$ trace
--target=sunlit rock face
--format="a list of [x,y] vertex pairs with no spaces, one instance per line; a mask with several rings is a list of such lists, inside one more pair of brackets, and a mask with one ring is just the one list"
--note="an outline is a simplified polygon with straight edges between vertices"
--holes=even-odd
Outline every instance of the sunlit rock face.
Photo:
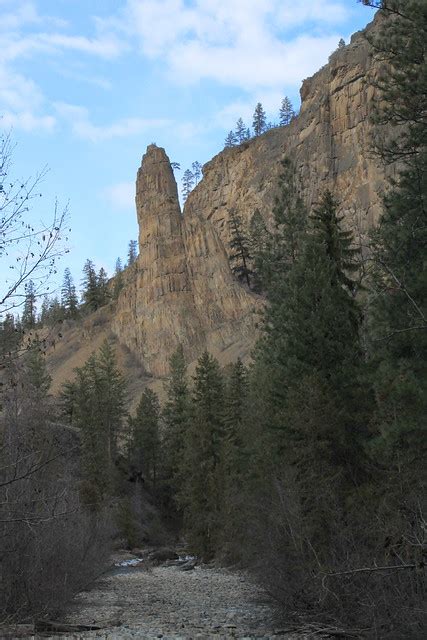
[[168,368],[168,359],[180,342],[183,346],[190,362],[206,348],[217,355],[230,351],[230,359],[251,344],[255,322],[256,296],[245,290],[236,280],[230,270],[226,251],[213,225],[205,219],[202,211],[193,211],[183,217],[180,210],[176,183],[170,163],[164,149],[151,144],[142,160],[136,183],[136,205],[139,227],[139,256],[120,295],[113,321],[113,329],[118,336],[142,361],[147,371],[155,376],[166,375]]
[[[109,311],[108,328],[144,371],[155,378],[163,377],[168,371],[168,359],[179,343],[183,345],[188,362],[194,362],[206,348],[224,364],[239,357],[247,359],[257,338],[263,300],[242,285],[231,272],[229,262],[229,217],[232,210],[247,224],[257,208],[268,224],[272,224],[272,208],[277,191],[280,162],[286,155],[293,160],[305,203],[311,207],[327,187],[337,198],[347,223],[363,235],[378,219],[381,208],[381,191],[385,183],[383,170],[371,150],[374,130],[369,118],[373,102],[373,90],[366,79],[379,73],[364,31],[354,35],[350,44],[332,54],[329,63],[301,86],[301,113],[288,126],[275,128],[260,136],[233,148],[225,149],[204,166],[202,180],[189,196],[181,214],[175,178],[165,150],[154,145],[148,147],[137,175],[136,188],[136,208],[139,226],[139,256],[135,264],[123,273],[125,283],[118,300]],[[375,21],[367,29],[375,29]]]

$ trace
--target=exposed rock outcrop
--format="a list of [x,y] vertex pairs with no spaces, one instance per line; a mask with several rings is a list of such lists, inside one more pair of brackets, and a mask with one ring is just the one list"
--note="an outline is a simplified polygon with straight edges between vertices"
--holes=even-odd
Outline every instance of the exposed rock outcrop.
[[138,172],[136,187],[136,203],[139,226],[139,255],[133,273],[120,295],[112,326],[121,341],[140,356],[148,372],[155,376],[162,376],[168,371],[168,358],[179,343],[183,344],[188,360],[194,360],[205,347],[213,353],[223,352],[237,343],[250,343],[249,336],[253,334],[256,296],[242,288],[231,273],[224,247],[213,225],[205,220],[202,212],[194,211],[183,218],[180,210],[176,182],[165,150],[150,144]]
[[183,216],[180,209],[175,179],[166,152],[155,145],[149,146],[139,169],[136,186],[136,204],[139,227],[139,258],[125,274],[126,283],[112,312],[110,329],[140,362],[147,373],[155,377],[162,377],[168,371],[168,358],[179,343],[183,344],[189,362],[194,361],[205,348],[224,362],[248,355],[257,336],[256,325],[262,300],[238,282],[231,272],[228,259],[229,245],[229,216],[232,209],[247,222],[257,208],[269,221],[277,188],[281,159],[287,154],[294,162],[305,202],[310,207],[327,187],[337,196],[349,224],[364,232],[378,219],[380,208],[380,191],[384,183],[384,172],[371,152],[373,129],[369,117],[374,90],[366,80],[369,74],[376,75],[377,66],[363,31],[352,37],[351,44],[333,53],[328,64],[312,77],[304,81],[301,90],[302,104],[300,114],[287,126],[273,129],[261,136],[220,153],[203,167],[203,180],[188,197]]

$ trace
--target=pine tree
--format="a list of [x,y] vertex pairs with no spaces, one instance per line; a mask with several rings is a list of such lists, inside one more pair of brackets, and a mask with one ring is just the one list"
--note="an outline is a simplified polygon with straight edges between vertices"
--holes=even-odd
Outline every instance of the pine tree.
[[263,277],[267,281],[271,272],[272,241],[272,237],[258,208],[256,210],[250,220],[248,240],[251,254],[253,257],[253,290],[259,293],[263,291]]
[[82,368],[76,369],[76,378],[67,389],[63,389],[65,405],[65,410],[72,415],[73,425],[81,429],[81,445],[83,481],[82,492],[85,501],[94,508],[98,508],[106,496],[113,490],[114,466],[117,454],[117,444],[122,425],[125,397],[125,382],[117,367],[114,353],[109,343],[105,342],[97,355],[93,354]]
[[29,329],[33,329],[36,325],[37,321],[36,308],[36,291],[35,286],[32,280],[29,280],[25,287],[25,298],[23,311],[22,316],[22,326],[24,330]]
[[347,289],[350,293],[355,294],[357,283],[347,276],[358,270],[359,266],[357,259],[361,250],[353,245],[353,233],[349,230],[345,230],[341,227],[345,216],[338,216],[337,211],[338,206],[337,202],[329,190],[323,193],[319,204],[312,215],[313,225],[318,234],[326,243],[326,253],[331,260],[336,272],[335,276],[338,282]]
[[381,4],[383,19],[379,33],[373,35],[373,45],[379,57],[388,65],[380,78],[372,80],[378,92],[374,123],[386,125],[387,137],[383,140],[377,140],[377,153],[384,162],[398,162],[400,176],[393,181],[384,202],[383,214],[372,238],[374,269],[372,281],[373,294],[370,306],[370,322],[372,359],[375,369],[375,384],[377,403],[376,425],[377,431],[375,454],[388,468],[392,463],[399,486],[405,485],[403,500],[406,504],[411,494],[415,495],[420,492],[425,438],[425,415],[427,411],[425,377],[427,311],[425,303],[426,278],[425,257],[427,221],[427,151],[427,72],[425,56],[425,45],[427,29],[427,12],[423,0],[397,1]]
[[259,102],[256,106],[254,113],[253,120],[253,127],[255,136],[259,136],[265,131],[266,127],[266,115],[261,103]]
[[236,139],[239,144],[246,140],[246,128],[244,123],[241,117],[237,120],[235,134]]
[[195,183],[195,185],[197,185],[202,175],[202,165],[197,161],[196,161],[192,163],[192,172],[194,177]]
[[187,375],[187,370],[182,345],[179,345],[171,357],[169,363],[170,368],[168,381],[165,387],[167,400],[164,407],[163,416],[165,427],[164,447],[166,462],[166,473],[168,481],[176,501],[182,491],[185,477],[185,464],[184,453],[189,432],[190,416],[190,398]]
[[99,291],[98,280],[94,264],[90,259],[87,259],[83,268],[83,272],[84,276],[82,281],[83,291],[83,301],[87,308],[91,311],[97,310],[101,304]]
[[218,362],[206,352],[199,358],[194,381],[192,425],[186,451],[187,472],[186,483],[181,499],[181,503],[184,509],[184,519],[191,543],[197,554],[204,558],[211,558],[215,550],[220,524],[221,503],[219,469],[224,430],[223,415],[223,382]]
[[43,352],[43,346],[39,339],[37,338],[33,340],[25,358],[25,374],[28,382],[39,397],[44,397],[46,396],[51,385],[52,379],[47,370],[46,366],[45,355]]
[[101,306],[106,305],[110,296],[108,289],[108,276],[104,268],[102,266],[97,276],[97,283],[99,295],[99,305]]
[[14,314],[7,313],[3,321],[0,321],[0,362],[2,366],[6,357],[15,352],[19,345],[21,338],[21,333],[20,328],[17,324],[13,315]]
[[233,211],[230,211],[229,225],[231,238],[229,244],[231,251],[230,257],[231,269],[233,273],[237,276],[239,280],[246,282],[249,288],[251,285],[251,281],[252,271],[249,266],[252,259],[249,249],[249,241],[245,233],[241,217]]
[[136,240],[131,240],[129,241],[128,250],[128,257],[127,266],[130,266],[135,263],[135,262],[137,258],[137,244],[138,244]]
[[248,469],[248,447],[246,425],[246,406],[248,395],[248,380],[247,371],[240,359],[229,367],[229,369],[225,387],[224,402],[224,434],[221,453],[220,472],[222,502],[221,506],[222,512],[221,518],[223,523],[220,535],[220,547],[223,556],[230,555],[231,560],[239,554],[238,547],[241,542],[241,532],[245,525],[242,511],[244,482]]
[[282,100],[282,101],[279,113],[279,121],[281,126],[288,125],[295,116],[295,112],[293,108],[292,104],[289,98],[286,96]]
[[229,131],[229,132],[224,142],[225,149],[226,148],[235,147],[238,142],[236,135],[233,131]]
[[346,45],[345,40],[342,38],[341,38],[338,43],[338,49],[341,49],[345,47]]
[[48,324],[49,320],[49,298],[47,294],[45,294],[43,298],[42,305],[41,304],[40,318],[39,318],[41,326],[45,326]]
[[61,291],[61,302],[64,312],[65,317],[72,318],[76,318],[78,311],[78,300],[75,287],[73,281],[69,267],[64,270],[64,276],[63,283]]
[[137,408],[135,417],[131,420],[132,434],[131,450],[130,452],[131,458],[142,472],[152,488],[156,489],[160,456],[160,406],[157,394],[150,389],[146,389],[142,394],[140,401]]
[[108,451],[109,463],[113,463],[117,454],[117,445],[118,437],[121,431],[124,412],[125,394],[125,381],[117,366],[115,354],[113,349],[106,339],[99,351],[98,360],[99,379],[103,398],[102,404],[103,404],[102,416],[104,423],[104,430],[108,439]]
[[116,301],[123,287],[123,269],[120,257],[116,260],[114,280],[113,296]]
[[182,194],[184,202],[185,202],[191,192],[192,189],[194,184],[194,176],[192,172],[188,169],[184,172],[182,179]]

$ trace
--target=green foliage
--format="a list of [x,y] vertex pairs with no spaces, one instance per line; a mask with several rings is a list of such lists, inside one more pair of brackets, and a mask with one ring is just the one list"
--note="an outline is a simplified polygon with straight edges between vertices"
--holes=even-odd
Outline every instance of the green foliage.
[[282,101],[279,113],[279,122],[281,126],[288,125],[295,116],[295,112],[293,108],[292,104],[289,98],[286,96],[282,100]]
[[229,226],[231,238],[229,244],[231,251],[229,258],[231,265],[231,269],[240,281],[245,281],[249,288],[251,285],[251,277],[253,273],[250,264],[252,260],[249,248],[250,243],[245,231],[241,216],[239,216],[234,210],[230,212]]
[[25,330],[34,328],[37,322],[36,317],[36,289],[33,281],[29,280],[25,286],[25,298],[22,316],[21,320],[23,329]]
[[44,398],[47,394],[51,384],[52,379],[47,371],[44,351],[42,342],[37,337],[31,344],[25,355],[25,376],[28,383],[39,397]]
[[93,354],[82,368],[76,369],[76,377],[72,383],[68,383],[63,389],[62,395],[64,410],[72,419],[72,424],[81,430],[82,477],[83,475],[82,493],[85,500],[93,507],[98,507],[113,488],[113,475],[114,465],[117,455],[117,441],[121,430],[124,413],[125,391],[125,382],[117,367],[113,350],[106,341],[97,355]]
[[123,269],[121,259],[117,257],[115,268],[114,280],[113,297],[116,301],[123,287]]
[[129,241],[128,250],[128,259],[127,266],[130,266],[136,262],[137,256],[138,244],[136,240],[131,240]]
[[182,345],[179,345],[171,357],[169,364],[170,368],[168,381],[165,387],[167,397],[163,412],[163,418],[165,426],[164,447],[166,480],[175,497],[181,494],[185,477],[185,445],[190,423],[190,394],[188,386],[187,371]]
[[182,196],[184,201],[187,199],[194,185],[194,181],[195,179],[193,173],[188,168],[184,173],[182,179]]
[[377,109],[374,118],[375,122],[389,126],[390,135],[377,145],[377,152],[384,161],[401,163],[399,180],[391,182],[391,187],[384,200],[384,211],[378,227],[372,234],[373,260],[372,294],[370,324],[371,348],[375,370],[374,377],[378,409],[375,418],[376,437],[374,451],[387,464],[391,463],[408,477],[418,478],[411,484],[414,490],[419,484],[425,440],[425,422],[427,390],[425,383],[425,365],[427,346],[427,311],[425,301],[427,282],[425,259],[427,240],[427,154],[426,150],[427,72],[425,52],[427,32],[427,6],[419,0],[395,1],[384,4],[382,11],[387,18],[383,23],[379,34],[372,40],[378,55],[388,63],[387,71],[376,84],[379,94]]
[[199,359],[194,380],[193,403],[193,412],[186,451],[186,483],[180,499],[184,514],[184,520],[192,546],[197,554],[205,558],[211,557],[215,551],[220,522],[221,499],[219,474],[224,427],[223,404],[223,381],[218,362],[206,351]]
[[65,317],[71,318],[73,319],[77,317],[78,313],[78,299],[76,291],[71,274],[69,268],[65,268],[64,275],[63,283],[61,291],[61,303],[65,313]]
[[146,389],[142,394],[140,401],[137,408],[135,417],[131,419],[130,424],[132,431],[132,438],[130,448],[130,457],[132,461],[142,472],[148,482],[149,486],[155,489],[157,480],[160,455],[160,406],[157,394],[150,389]]
[[231,130],[230,130],[225,139],[224,144],[225,148],[235,147],[238,143],[238,138],[235,132]]
[[256,106],[253,117],[253,128],[255,136],[261,135],[266,129],[266,115],[261,103],[259,102]]

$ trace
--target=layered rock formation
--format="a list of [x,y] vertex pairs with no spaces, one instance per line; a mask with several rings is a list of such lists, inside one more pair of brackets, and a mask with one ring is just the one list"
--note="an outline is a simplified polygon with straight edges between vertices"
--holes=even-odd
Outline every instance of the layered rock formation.
[[148,374],[159,378],[168,371],[168,358],[179,343],[183,344],[189,362],[194,361],[205,348],[224,362],[248,355],[257,336],[258,313],[263,300],[240,284],[231,272],[227,253],[229,249],[229,216],[232,209],[247,222],[257,208],[267,221],[271,220],[273,200],[277,190],[280,161],[285,155],[293,160],[306,206],[311,206],[326,187],[336,195],[349,224],[363,232],[378,220],[380,209],[380,191],[384,183],[384,172],[371,152],[373,131],[369,116],[374,92],[367,81],[368,75],[376,75],[377,68],[364,32],[353,35],[351,44],[333,53],[328,64],[303,84],[301,90],[302,104],[300,114],[287,126],[273,129],[261,136],[220,153],[203,167],[204,178],[188,197],[183,216],[180,210],[175,179],[165,150],[149,145],[139,170],[136,185],[136,204],[139,226],[139,256],[135,265],[126,272],[126,283],[115,308],[111,309],[110,329],[138,360]]
[[305,203],[309,207],[318,200],[320,193],[328,188],[335,194],[350,225],[364,232],[377,221],[380,211],[381,189],[384,185],[384,171],[372,153],[373,129],[369,116],[372,108],[373,89],[368,76],[375,77],[378,68],[365,34],[376,27],[375,20],[366,30],[355,34],[349,45],[333,53],[328,64],[301,85],[301,113],[287,126],[273,129],[261,136],[233,148],[225,149],[203,167],[203,179],[188,198],[185,211],[202,211],[205,219],[212,222],[227,247],[229,238],[228,218],[232,209],[247,222],[257,208],[268,221],[271,216],[280,170],[280,161],[285,155],[293,161]]
[[205,347],[215,355],[231,348],[235,352],[236,343],[240,344],[238,352],[251,343],[250,336],[253,336],[256,296],[242,288],[231,273],[224,247],[213,225],[206,223],[202,211],[194,211],[182,218],[174,175],[165,150],[150,144],[138,172],[136,187],[136,203],[139,226],[139,256],[126,285],[121,293],[113,319],[112,328],[122,342],[138,354],[148,372],[155,376],[162,376],[168,371],[168,358],[180,342],[184,347],[188,360],[194,360]]

